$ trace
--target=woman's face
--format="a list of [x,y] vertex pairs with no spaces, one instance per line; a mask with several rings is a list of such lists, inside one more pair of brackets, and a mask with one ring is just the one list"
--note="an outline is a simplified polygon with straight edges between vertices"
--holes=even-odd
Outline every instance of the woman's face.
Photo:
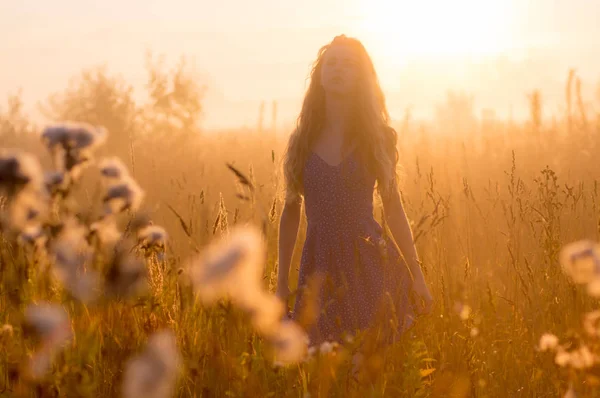
[[353,93],[358,85],[357,81],[359,77],[359,61],[353,49],[348,44],[333,44],[326,52],[323,57],[321,72],[321,84],[326,93],[337,95],[345,95]]

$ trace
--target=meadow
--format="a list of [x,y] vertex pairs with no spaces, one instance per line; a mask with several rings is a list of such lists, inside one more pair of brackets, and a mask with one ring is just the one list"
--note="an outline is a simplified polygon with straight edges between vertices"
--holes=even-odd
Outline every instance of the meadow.
[[[600,271],[600,251],[590,243],[573,249],[578,259],[565,257],[565,246],[578,241],[598,242],[600,235],[600,167],[596,166],[600,145],[600,103],[584,107],[573,73],[566,80],[565,111],[559,115],[544,115],[543,93],[530,93],[530,119],[523,122],[477,118],[467,96],[449,97],[439,111],[437,124],[412,120],[409,113],[394,126],[399,134],[402,196],[426,275],[436,301],[433,313],[422,318],[404,339],[384,352],[372,352],[360,374],[352,378],[347,347],[339,347],[286,366],[274,362],[273,341],[258,333],[248,312],[226,299],[208,305],[194,297],[194,287],[186,278],[186,264],[238,227],[252,225],[265,236],[265,255],[260,265],[262,289],[275,292],[278,225],[282,204],[282,180],[280,164],[288,132],[263,127],[205,135],[200,127],[204,87],[186,75],[183,65],[171,72],[151,65],[148,76],[148,102],[136,104],[127,83],[103,70],[85,71],[65,91],[44,102],[48,118],[56,122],[69,120],[105,126],[108,140],[94,152],[94,160],[117,155],[144,193],[142,204],[114,210],[117,226],[134,240],[135,213],[144,214],[166,231],[165,245],[150,249],[135,245],[148,286],[142,293],[127,296],[112,284],[93,300],[84,301],[88,288],[68,289],[65,280],[80,284],[82,275],[60,281],[48,271],[52,261],[4,227],[0,243],[0,396],[164,396],[230,397],[531,397],[600,396],[600,329],[593,280]],[[20,148],[37,157],[44,168],[52,168],[52,159],[40,136],[45,127],[32,124],[15,96],[0,108],[1,148]],[[105,193],[98,167],[94,164],[84,169],[65,206],[75,206],[78,220],[97,219]],[[114,261],[100,255],[91,267],[114,282]],[[56,330],[56,308],[30,307],[43,302],[56,304],[68,314],[68,328]],[[305,225],[303,220],[293,262],[291,282],[293,290]],[[65,343],[48,358],[42,355],[56,341]],[[0,184],[8,183],[5,170],[0,171]],[[147,392],[132,379],[151,384]],[[11,208],[4,191],[3,210]],[[577,267],[589,270],[583,279]]]

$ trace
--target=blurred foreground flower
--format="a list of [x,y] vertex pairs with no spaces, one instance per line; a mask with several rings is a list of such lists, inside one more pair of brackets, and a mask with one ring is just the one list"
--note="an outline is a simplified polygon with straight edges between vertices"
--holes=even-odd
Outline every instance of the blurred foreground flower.
[[188,264],[191,281],[196,290],[199,297],[205,304],[210,305],[222,298],[229,297],[239,304],[247,304],[256,298],[254,294],[259,293],[265,252],[265,244],[260,231],[252,227],[238,227],[231,230],[229,235],[219,241],[211,243],[202,253]]
[[150,337],[145,351],[127,363],[124,376],[123,392],[124,398],[165,398],[173,396],[174,389],[181,360],[177,347],[175,336],[171,331],[162,331],[154,334]]
[[546,333],[540,337],[539,346],[540,351],[545,352],[545,351],[554,350],[557,348],[559,341],[558,337],[554,335],[549,333]]
[[270,338],[270,342],[274,350],[275,361],[274,362],[276,366],[283,366],[300,362],[307,356],[309,339],[304,331],[299,325],[292,321],[282,321],[278,326],[277,332]]
[[143,191],[136,181],[131,177],[127,168],[122,161],[115,157],[110,157],[102,160],[99,165],[101,175],[106,185],[106,193],[103,199],[106,209],[106,214],[117,214],[126,210],[137,211],[145,195]]
[[599,325],[600,317],[600,310],[596,310],[591,312],[590,312],[585,315],[583,324],[586,334],[591,337],[596,337],[596,338],[600,337],[600,323]]
[[587,345],[583,345],[578,348],[571,351],[566,351],[564,347],[558,346],[556,350],[555,361],[556,364],[562,367],[570,367],[578,370],[587,369],[592,367],[599,362],[598,356],[591,351]]
[[50,368],[51,362],[55,355],[72,337],[72,333],[68,315],[64,309],[58,305],[46,303],[32,304],[27,307],[25,311],[25,319],[24,330],[27,332],[32,332],[38,337],[40,342],[38,347],[29,362],[28,370],[33,378],[41,378]]
[[117,214],[127,210],[136,211],[138,210],[145,195],[143,191],[136,181],[129,177],[127,177],[108,187],[107,191],[103,199],[106,209],[106,214]]
[[13,326],[9,324],[4,324],[0,329],[0,335],[6,334],[12,337],[14,330]]
[[254,328],[267,339],[274,351],[275,363],[281,366],[299,362],[307,355],[308,338],[301,326],[290,320],[282,321],[285,308],[280,299],[264,290],[262,286],[263,265],[266,253],[266,246],[261,231],[253,226],[237,226],[225,237],[209,245],[200,255],[189,262],[187,267],[190,278],[200,300],[206,305],[211,305],[226,297],[250,315]]
[[43,192],[39,192],[23,191],[14,198],[8,210],[8,219],[11,226],[14,230],[22,231],[30,227],[35,227],[40,226],[46,219],[48,212],[48,203]]
[[91,264],[93,256],[93,250],[89,245],[86,239],[88,233],[86,227],[78,222],[74,217],[65,221],[60,232],[51,245],[51,251],[55,258],[54,272],[57,278],[72,295],[83,302],[88,302],[96,298],[99,293],[99,277],[96,272],[88,268]]
[[145,263],[132,253],[132,248],[125,243],[118,246],[115,250],[112,259],[108,265],[108,270],[105,279],[105,289],[107,294],[122,298],[135,296],[144,292],[148,286],[147,283],[148,271]]
[[459,315],[462,320],[464,321],[468,320],[472,312],[472,310],[470,306],[466,304],[459,302],[455,302],[454,308],[455,312]]
[[102,127],[94,127],[88,124],[82,123],[66,123],[48,127],[42,132],[42,140],[50,151],[55,166],[60,171],[66,171],[73,180],[77,180],[81,174],[82,170],[92,159],[93,151],[105,142],[107,137],[107,131]]
[[587,284],[586,288],[586,292],[592,297],[596,298],[600,298],[600,275],[597,275],[591,282]]
[[43,230],[41,226],[34,226],[26,227],[21,233],[18,239],[19,243],[22,244],[29,245],[37,247],[43,247],[47,244],[48,239]]
[[26,188],[32,188],[39,192],[43,186],[43,175],[41,166],[37,158],[30,154],[17,149],[0,149],[0,193],[9,197],[13,197]]
[[11,149],[0,149],[0,196],[5,196],[8,200],[1,222],[16,231],[21,231],[28,227],[40,225],[48,210],[47,196],[42,169],[36,157],[23,151]]
[[129,177],[129,173],[127,168],[121,160],[115,157],[111,157],[103,159],[99,164],[99,167],[101,175],[109,184],[115,182],[117,182],[125,178]]
[[327,354],[332,352],[340,346],[337,342],[328,342],[326,341],[321,344],[319,348],[319,352],[322,354]]
[[147,250],[153,250],[159,252],[164,252],[166,248],[167,234],[164,228],[157,226],[153,225],[149,225],[138,230],[138,243],[142,249]]
[[121,231],[117,228],[117,223],[114,217],[110,216],[105,216],[90,225],[90,236],[96,236],[103,245],[109,245],[113,244],[121,239],[122,235]]
[[279,323],[281,320],[284,313],[284,305],[280,299],[273,295],[261,291],[256,293],[253,300],[248,299],[247,302],[243,308],[251,315],[252,323],[255,329],[262,335],[269,336],[278,332]]
[[565,273],[570,276],[574,283],[579,284],[588,284],[596,279],[600,278],[600,245],[588,240],[582,240],[565,245],[560,252],[560,263]]
[[63,172],[53,172],[51,171],[44,174],[44,182],[46,189],[50,194],[55,195],[61,193],[66,193],[67,187],[67,180]]

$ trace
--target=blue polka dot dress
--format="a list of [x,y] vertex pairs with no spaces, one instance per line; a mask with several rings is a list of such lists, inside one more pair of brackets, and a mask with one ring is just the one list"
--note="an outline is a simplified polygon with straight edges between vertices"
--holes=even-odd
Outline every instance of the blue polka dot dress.
[[[307,220],[307,233],[303,249],[299,273],[298,291],[292,316],[295,320],[301,318],[306,306],[312,306],[317,312],[316,320],[312,324],[306,325],[311,345],[317,345],[325,341],[343,341],[345,337],[375,325],[387,325],[383,328],[393,338],[398,336],[413,324],[414,311],[409,292],[411,284],[409,271],[394,243],[383,232],[373,213],[373,197],[375,178],[359,160],[355,150],[338,165],[330,165],[314,152],[310,153],[305,164],[304,175],[304,197]],[[318,289],[312,292],[306,291],[310,280],[319,280]]]

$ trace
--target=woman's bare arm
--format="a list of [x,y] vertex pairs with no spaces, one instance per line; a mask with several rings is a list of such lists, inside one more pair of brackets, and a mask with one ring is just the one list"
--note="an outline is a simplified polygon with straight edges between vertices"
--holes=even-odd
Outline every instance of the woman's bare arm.
[[394,239],[398,246],[414,278],[423,278],[418,255],[417,250],[414,244],[412,231],[401,200],[398,190],[390,190],[384,197],[382,203],[383,203],[385,220],[391,231]]
[[279,230],[279,248],[277,290],[277,296],[284,300],[288,299],[289,293],[289,270],[294,249],[296,242],[301,213],[301,201],[287,199],[281,215]]
[[416,247],[414,243],[412,231],[402,203],[399,191],[396,189],[391,189],[383,197],[384,216],[395,241],[399,248],[407,264],[413,279],[413,290],[422,300],[422,312],[430,312],[433,303],[433,299],[425,281]]

